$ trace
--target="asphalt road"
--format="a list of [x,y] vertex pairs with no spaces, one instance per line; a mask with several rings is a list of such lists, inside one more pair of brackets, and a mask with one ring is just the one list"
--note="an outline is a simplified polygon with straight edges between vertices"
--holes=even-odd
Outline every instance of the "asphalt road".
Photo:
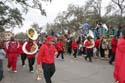
[[[106,60],[96,59],[94,58],[92,63],[91,61],[91,63],[84,60],[83,56],[77,57],[76,59],[71,56],[66,55],[65,58],[65,60],[57,59],[56,60],[56,71],[52,79],[53,83],[114,83],[113,74],[113,66],[108,64],[108,61]],[[42,80],[38,81],[36,79],[36,72],[32,73],[28,71],[28,63],[24,69],[21,65],[20,56],[18,59],[17,68],[18,73],[8,72],[6,66],[7,60],[4,61],[4,76],[5,76],[3,80],[0,83],[45,83],[43,76],[42,75]]]

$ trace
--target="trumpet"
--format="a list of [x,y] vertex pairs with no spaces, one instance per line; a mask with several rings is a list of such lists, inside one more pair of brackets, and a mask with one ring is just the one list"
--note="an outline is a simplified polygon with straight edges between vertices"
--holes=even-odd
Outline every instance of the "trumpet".
[[36,65],[36,80],[41,80],[42,78],[42,70],[40,66]]

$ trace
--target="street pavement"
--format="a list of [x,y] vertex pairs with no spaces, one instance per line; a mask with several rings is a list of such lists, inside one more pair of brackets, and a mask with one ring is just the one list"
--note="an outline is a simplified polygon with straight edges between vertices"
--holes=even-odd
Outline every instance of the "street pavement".
[[[89,62],[85,61],[83,56],[78,56],[80,57],[75,58],[72,56],[65,55],[65,60],[57,59],[56,60],[56,71],[53,77],[52,78],[53,83],[114,83],[113,74],[113,65],[109,65],[108,62],[108,60],[95,59],[94,57],[93,62]],[[17,68],[18,73],[17,71],[17,73],[9,72],[8,72],[6,67],[7,63],[7,60],[4,61],[4,78],[0,83],[45,83],[45,81],[43,77],[43,74],[42,76],[42,80],[38,81],[36,79],[36,72],[32,73],[28,71],[28,65],[27,63],[25,68],[24,69],[21,65],[20,56],[18,59]]]

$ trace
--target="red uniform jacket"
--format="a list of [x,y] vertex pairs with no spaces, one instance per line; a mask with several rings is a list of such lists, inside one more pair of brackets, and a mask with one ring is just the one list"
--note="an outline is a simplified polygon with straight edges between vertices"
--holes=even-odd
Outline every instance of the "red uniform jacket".
[[72,42],[72,49],[77,49],[78,45],[76,41],[74,39]]
[[117,40],[114,36],[112,39],[111,45],[113,54],[114,53],[116,52],[117,44],[118,41]]
[[61,41],[57,41],[56,46],[57,50],[59,51],[63,51],[64,50],[64,46],[62,42]]
[[8,47],[7,52],[10,53],[17,53],[18,54],[19,43],[16,41],[11,41],[8,43]]
[[55,54],[57,51],[54,45],[49,45],[46,43],[44,43],[40,48],[39,53],[38,51],[37,64],[39,64],[43,62],[47,64],[51,64],[55,62],[54,59]]
[[87,40],[84,45],[85,45],[86,49],[88,50],[92,50],[92,48],[88,48],[86,47],[91,45],[91,42]]
[[23,43],[21,42],[19,43],[18,54],[23,54],[24,53],[22,49]]
[[[31,48],[34,43],[32,42],[28,42],[26,46],[27,51],[29,51],[30,53]],[[27,58],[34,58],[35,56],[35,54],[31,54],[33,55],[27,55]]]
[[114,73],[114,77],[116,81],[119,81],[119,83],[125,83],[125,39],[121,38],[118,43],[117,45],[116,54],[115,60]]
[[98,48],[100,44],[100,39],[96,39],[95,42],[95,47]]

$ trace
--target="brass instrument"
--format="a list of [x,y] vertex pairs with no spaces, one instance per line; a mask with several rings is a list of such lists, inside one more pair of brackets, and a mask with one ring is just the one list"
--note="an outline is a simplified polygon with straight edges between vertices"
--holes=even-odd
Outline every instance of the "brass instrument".
[[94,40],[94,34],[92,30],[89,30],[87,36],[88,37],[89,36],[93,38]]
[[36,80],[41,80],[42,78],[42,70],[40,66],[39,68],[37,64],[36,69]]
[[26,49],[26,46],[28,42],[25,42],[22,47],[22,49],[24,52],[25,53],[29,55],[35,54],[38,50],[38,46],[35,41],[34,43],[33,41],[33,45],[30,50],[31,51],[27,51]]
[[35,40],[39,37],[38,36],[37,31],[33,28],[31,28],[27,30],[27,35],[30,39]]
[[[26,48],[26,44],[27,46],[28,42],[25,42],[22,47],[22,49],[24,52],[25,53],[29,55],[30,55],[37,53],[38,49],[38,46],[37,43],[33,40],[37,40],[38,36],[38,34],[36,30],[32,27],[33,28],[29,28],[27,31],[27,35],[29,39],[31,39],[32,44],[33,43],[30,49],[30,50],[29,52]],[[37,80],[41,80],[41,74],[42,76],[41,71],[41,69],[37,67],[36,69],[37,79]],[[36,55],[37,55],[38,54],[36,54]]]
[[[35,54],[38,50],[38,46],[36,42],[35,41],[31,41],[33,42],[33,44],[30,50],[31,51],[27,51],[26,49],[26,46],[28,42],[25,42],[22,47],[23,52],[29,55]],[[29,28],[27,31],[27,36],[32,40],[36,40],[38,37],[37,31],[33,28]]]
[[[86,47],[87,48],[94,48],[95,45],[94,36],[93,32],[90,30],[89,29],[89,33],[87,35],[88,38],[89,36],[93,39],[90,39],[91,43],[91,45]],[[84,46],[85,44],[88,40],[87,39],[84,41]]]
[[[94,40],[92,38],[91,40],[91,45],[86,47],[87,48],[94,48],[95,44]],[[85,44],[88,40],[87,39],[84,41],[84,46]]]

